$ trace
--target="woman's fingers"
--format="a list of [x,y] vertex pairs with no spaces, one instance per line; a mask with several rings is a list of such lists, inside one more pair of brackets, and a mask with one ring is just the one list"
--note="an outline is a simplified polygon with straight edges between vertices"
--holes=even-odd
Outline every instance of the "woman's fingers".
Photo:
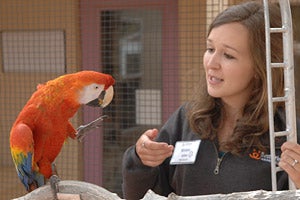
[[280,167],[288,173],[290,177],[298,188],[300,188],[300,145],[295,143],[290,142],[285,142],[282,146],[281,148],[282,152],[281,157],[279,164],[279,168]]
[[156,129],[152,129],[145,132],[139,139],[136,144],[136,151],[143,164],[149,166],[154,167],[159,165],[167,158],[172,155],[173,150],[174,148],[173,146],[163,142],[157,142],[153,141],[157,135],[158,131]]

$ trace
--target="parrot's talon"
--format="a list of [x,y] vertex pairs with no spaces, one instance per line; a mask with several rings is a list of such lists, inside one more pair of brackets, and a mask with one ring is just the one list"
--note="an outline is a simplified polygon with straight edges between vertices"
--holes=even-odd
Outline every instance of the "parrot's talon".
[[101,116],[95,120],[85,125],[81,125],[77,128],[76,139],[80,142],[82,142],[88,131],[92,130],[93,129],[98,128],[102,126],[102,124],[96,124],[100,121],[102,122],[105,118],[109,118],[108,117],[107,115],[103,115]]
[[54,199],[56,200],[58,199],[57,194],[58,192],[59,194],[59,188],[58,184],[60,181],[59,177],[56,175],[52,175],[50,178],[50,184],[51,188],[53,191],[54,195]]

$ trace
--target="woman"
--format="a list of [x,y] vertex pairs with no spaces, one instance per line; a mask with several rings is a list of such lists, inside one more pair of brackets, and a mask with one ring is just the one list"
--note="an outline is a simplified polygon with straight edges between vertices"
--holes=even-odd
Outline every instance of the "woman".
[[[177,110],[166,123],[160,131],[154,129],[146,131],[138,140],[135,145],[131,147],[125,152],[123,160],[123,182],[124,198],[129,199],[141,199],[149,188],[157,193],[165,196],[172,192],[184,196],[188,196],[221,193],[227,193],[256,190],[272,190],[269,153],[268,114],[265,57],[264,13],[262,4],[255,2],[248,2],[231,7],[219,14],[210,26],[207,39],[207,48],[203,58],[203,64],[205,71],[205,82],[199,96]],[[279,190],[288,189],[288,175],[290,175],[296,186],[300,188],[300,164],[296,164],[300,157],[300,146],[289,142],[285,142],[285,138],[276,139],[277,155],[282,157],[278,165],[286,171],[279,172],[277,185]],[[282,62],[282,35],[273,33],[271,40],[272,48],[272,62]],[[275,131],[285,130],[285,121],[282,103],[275,103],[274,108]],[[279,69],[273,71],[273,96],[283,96],[283,71]],[[281,27],[281,19],[278,7],[270,4],[270,11],[271,27]],[[174,149],[176,142],[178,146]]]

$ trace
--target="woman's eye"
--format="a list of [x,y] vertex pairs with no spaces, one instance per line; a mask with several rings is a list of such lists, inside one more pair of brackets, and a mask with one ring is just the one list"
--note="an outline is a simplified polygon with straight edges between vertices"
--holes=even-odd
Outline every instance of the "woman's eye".
[[228,59],[234,59],[236,57],[234,57],[229,54],[225,53],[224,56]]
[[214,49],[212,48],[207,48],[206,51],[210,53],[214,52]]

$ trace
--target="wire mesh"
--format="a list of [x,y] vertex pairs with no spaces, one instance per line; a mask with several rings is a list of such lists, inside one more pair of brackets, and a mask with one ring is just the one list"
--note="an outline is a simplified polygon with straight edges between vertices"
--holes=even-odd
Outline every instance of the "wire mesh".
[[[202,69],[202,58],[206,43],[205,39],[207,26],[217,13],[238,1],[222,0],[207,1],[197,0],[91,0],[0,0],[0,32],[1,36],[0,55],[0,85],[1,89],[0,98],[0,120],[1,148],[0,174],[1,180],[0,199],[10,199],[24,195],[26,191],[18,179],[11,157],[9,147],[9,134],[11,126],[20,111],[39,83],[43,83],[60,75],[82,70],[94,70],[111,74],[116,80],[114,101],[104,110],[83,106],[71,120],[74,127],[90,122],[103,113],[109,116],[101,128],[91,132],[82,143],[69,139],[65,144],[56,160],[59,175],[62,180],[79,180],[84,181],[102,186],[108,190],[122,196],[121,185],[122,185],[121,164],[123,152],[148,128],[159,128],[176,108],[192,96],[197,86]],[[294,23],[299,24],[299,1],[293,1],[293,9]],[[295,38],[295,66],[299,63],[299,34]],[[296,66],[295,72],[297,85],[300,71]],[[299,114],[299,103],[297,109]]]

